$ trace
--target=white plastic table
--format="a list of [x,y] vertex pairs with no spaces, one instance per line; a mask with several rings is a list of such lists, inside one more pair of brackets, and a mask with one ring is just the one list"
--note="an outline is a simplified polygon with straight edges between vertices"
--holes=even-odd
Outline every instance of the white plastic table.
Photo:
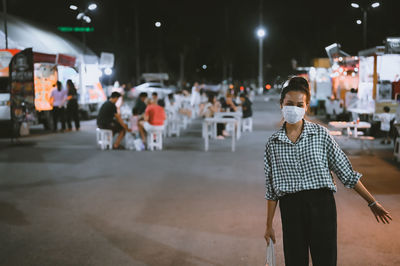
[[[203,136],[205,143],[205,151],[208,151],[209,147],[209,135],[208,131],[209,125],[213,126],[211,128],[217,127],[216,126],[216,124],[221,123],[232,124],[234,127],[237,121],[235,118],[219,118],[213,117],[215,118],[205,118],[203,121],[202,128],[203,132]],[[235,151],[236,131],[234,130],[232,134],[232,152],[234,152]]]
[[363,129],[370,128],[371,126],[371,124],[367,122],[364,122],[362,121],[358,123],[354,122],[333,121],[328,123],[330,124],[329,125],[333,127],[341,129],[346,128],[347,130],[347,135],[350,136],[351,134],[351,128],[354,128],[353,133],[353,137],[357,138],[358,136],[358,129]]

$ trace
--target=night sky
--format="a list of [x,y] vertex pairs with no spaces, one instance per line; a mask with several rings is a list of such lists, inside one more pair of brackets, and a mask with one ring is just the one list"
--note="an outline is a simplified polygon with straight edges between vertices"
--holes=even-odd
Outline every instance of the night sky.
[[[93,12],[91,25],[96,31],[87,34],[87,42],[90,48],[100,55],[101,50],[116,54],[116,69],[114,77],[122,82],[135,81],[136,73],[136,55],[140,58],[140,72],[156,72],[160,70],[169,73],[173,81],[179,80],[179,56],[183,52],[185,60],[185,78],[189,81],[196,79],[211,82],[218,82],[231,73],[234,80],[248,80],[257,78],[258,64],[258,41],[255,35],[255,30],[259,24],[259,16],[260,4],[259,0],[240,1],[236,0],[204,0],[200,1],[186,0],[109,1],[25,0],[8,0],[8,13],[53,26],[79,26],[80,22],[76,21],[77,11],[69,10],[69,5],[74,4],[83,7],[92,2],[98,3],[98,9]],[[350,7],[350,1],[291,1],[287,0],[275,1],[264,0],[262,9],[263,23],[269,33],[264,43],[265,80],[270,81],[277,76],[290,74],[292,58],[296,59],[300,65],[309,66],[313,57],[326,57],[324,47],[335,42],[341,43],[343,51],[356,55],[362,48],[362,25],[357,25],[355,21],[362,18],[362,11]],[[400,0],[382,0],[381,6],[368,12],[368,47],[382,45],[386,36],[400,36]],[[139,54],[135,50],[135,14],[138,14],[139,42]],[[154,25],[157,20],[163,25],[158,29]],[[374,2],[357,0],[361,5]],[[201,69],[202,64],[209,66],[206,70]],[[81,39],[81,34],[76,34],[77,38]]]

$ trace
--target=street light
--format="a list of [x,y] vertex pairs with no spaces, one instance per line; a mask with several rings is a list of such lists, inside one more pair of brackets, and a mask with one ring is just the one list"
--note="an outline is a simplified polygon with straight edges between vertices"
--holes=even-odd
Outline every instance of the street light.
[[161,22],[157,21],[156,23],[155,21],[155,27],[159,28],[160,26],[161,28]]
[[362,24],[362,22],[359,18],[356,22],[358,25]]
[[260,38],[264,38],[266,34],[265,29],[261,28],[260,27],[257,31],[257,36]]
[[[79,21],[81,21],[83,27],[84,22],[88,24],[91,23],[91,19],[88,15],[89,12],[94,10],[97,9],[97,4],[93,3],[92,3],[88,5],[87,9],[83,10],[78,7],[79,6],[74,5],[70,5],[69,8],[69,9],[74,10],[78,10],[79,13],[77,14],[76,19]],[[83,53],[85,54],[86,52],[86,38],[85,33],[86,32],[82,31],[82,38],[84,49]]]
[[263,39],[265,38],[266,34],[266,29],[261,26],[259,26],[256,31],[256,34],[259,40],[259,70],[258,83],[260,91],[262,91],[263,87]]
[[88,9],[92,11],[96,9],[97,9],[97,4],[93,3],[89,5],[88,8]]
[[376,8],[380,6],[380,3],[378,2],[376,2],[371,5],[372,8]]
[[109,68],[105,68],[104,73],[108,76],[110,76],[112,73],[112,69],[108,67]]
[[89,24],[90,22],[91,24],[91,18],[88,16],[84,16],[83,19],[85,22]]
[[[352,7],[357,9],[360,8],[360,9],[363,13],[363,42],[364,48],[367,48],[367,11],[368,11],[372,8],[376,8],[380,6],[380,4],[379,2],[375,2],[373,3],[369,6],[361,6],[357,3],[353,2],[351,4]],[[361,21],[357,20],[357,24],[361,24]]]

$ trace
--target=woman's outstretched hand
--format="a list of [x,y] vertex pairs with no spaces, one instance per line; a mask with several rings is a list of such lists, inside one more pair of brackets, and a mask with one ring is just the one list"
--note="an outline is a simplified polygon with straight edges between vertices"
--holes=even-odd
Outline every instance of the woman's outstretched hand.
[[382,205],[377,202],[377,203],[372,206],[370,206],[370,208],[374,215],[378,223],[381,222],[378,220],[380,220],[385,224],[389,224],[392,219],[388,211],[386,211]]
[[271,238],[274,244],[276,243],[275,237],[275,233],[273,228],[271,227],[266,227],[265,233],[264,237],[266,241],[268,246],[269,246],[269,241]]

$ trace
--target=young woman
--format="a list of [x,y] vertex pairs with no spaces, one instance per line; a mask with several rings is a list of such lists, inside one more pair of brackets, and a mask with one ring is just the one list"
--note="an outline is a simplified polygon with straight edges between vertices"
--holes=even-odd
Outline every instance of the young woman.
[[266,182],[267,216],[265,238],[268,245],[270,237],[275,243],[275,233],[272,225],[275,211],[278,201],[280,207],[282,224],[285,265],[308,266],[309,250],[311,254],[313,266],[331,266],[336,265],[337,257],[337,222],[335,201],[332,193],[337,190],[331,174],[331,170],[346,187],[354,189],[367,203],[378,222],[389,223],[391,216],[374,198],[363,185],[360,180],[361,174],[354,171],[347,157],[329,133],[327,129],[319,125],[304,120],[303,118],[310,101],[310,95],[308,83],[304,78],[296,77],[290,80],[288,86],[284,87],[281,94],[280,104],[285,122],[281,128],[270,137],[266,145],[264,159]]
[[68,79],[67,82],[68,93],[67,100],[68,100],[67,105],[67,122],[68,130],[72,130],[72,123],[71,121],[73,120],[75,124],[75,129],[78,131],[80,128],[79,112],[78,99],[77,91],[74,84],[71,79]]

